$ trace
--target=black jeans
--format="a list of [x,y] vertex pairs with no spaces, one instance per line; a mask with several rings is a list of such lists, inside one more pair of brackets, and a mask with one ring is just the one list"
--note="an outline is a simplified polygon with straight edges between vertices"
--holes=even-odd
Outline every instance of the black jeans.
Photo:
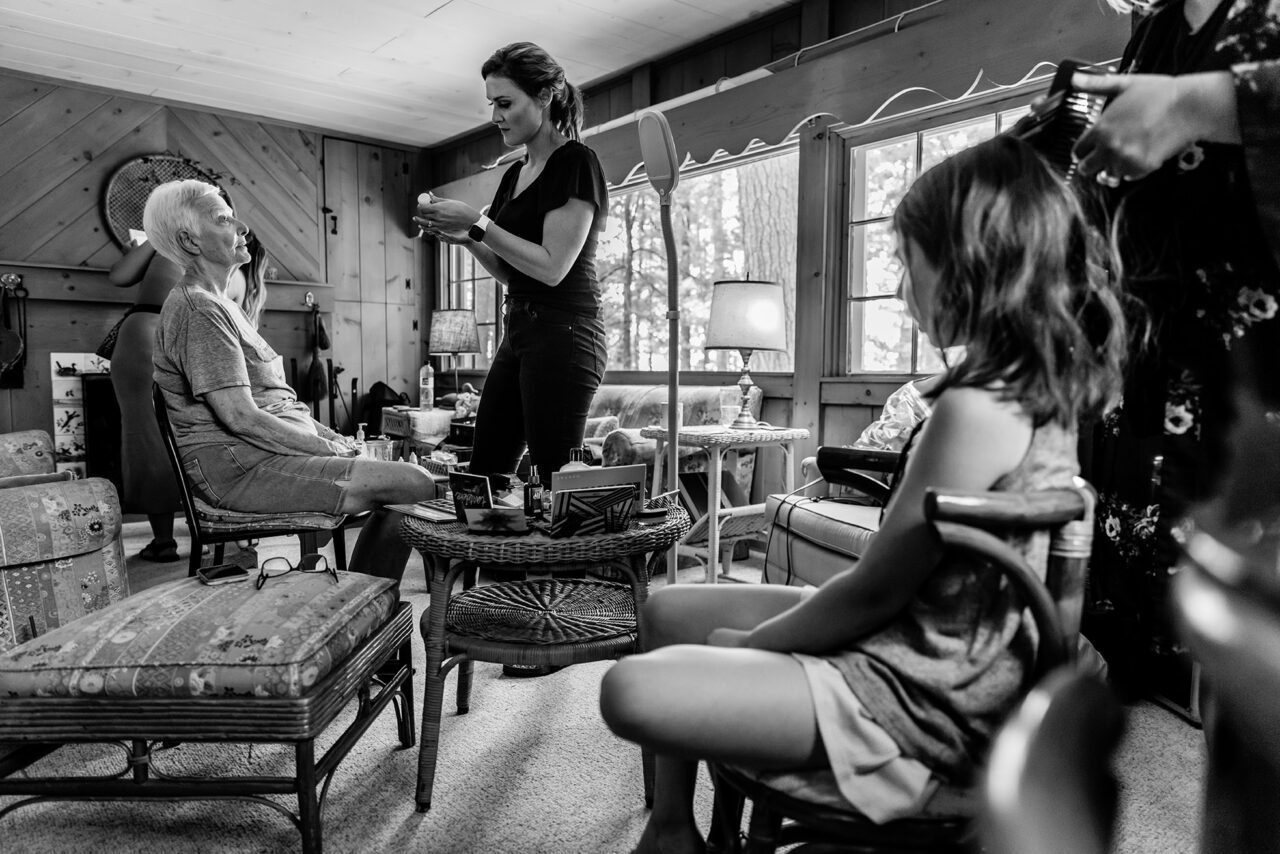
[[481,474],[514,472],[527,445],[531,464],[538,466],[542,479],[549,484],[550,474],[568,461],[570,448],[581,445],[590,404],[604,377],[607,354],[604,324],[599,318],[551,308],[523,300],[508,298],[505,304],[506,330],[487,375],[478,409],[470,471]]

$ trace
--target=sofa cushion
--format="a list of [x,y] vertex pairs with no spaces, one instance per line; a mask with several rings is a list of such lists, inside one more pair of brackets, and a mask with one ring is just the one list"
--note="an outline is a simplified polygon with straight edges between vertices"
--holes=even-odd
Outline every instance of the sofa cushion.
[[619,427],[619,419],[617,415],[610,414],[587,418],[583,439],[605,439],[608,435]]
[[287,698],[300,697],[388,619],[398,604],[398,588],[392,580],[355,573],[340,573],[336,583],[328,573],[290,573],[270,579],[260,591],[250,582],[210,586],[186,578],[147,589],[112,606],[69,623],[0,655],[0,697],[45,696],[187,697],[223,695]]
[[879,526],[881,508],[829,499],[816,499],[798,495],[770,495],[766,502],[765,520],[770,526],[764,581],[771,583],[809,584],[819,586],[832,576],[858,560],[865,551]]

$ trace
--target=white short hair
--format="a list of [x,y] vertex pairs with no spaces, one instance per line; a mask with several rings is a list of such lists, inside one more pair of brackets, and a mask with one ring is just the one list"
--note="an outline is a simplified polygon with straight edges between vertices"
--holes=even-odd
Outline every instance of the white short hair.
[[148,197],[143,214],[143,226],[148,240],[160,255],[172,261],[185,271],[193,262],[192,254],[183,249],[179,241],[179,234],[183,229],[194,232],[198,230],[201,200],[210,195],[220,196],[220,189],[215,185],[195,179],[166,182],[156,187]]

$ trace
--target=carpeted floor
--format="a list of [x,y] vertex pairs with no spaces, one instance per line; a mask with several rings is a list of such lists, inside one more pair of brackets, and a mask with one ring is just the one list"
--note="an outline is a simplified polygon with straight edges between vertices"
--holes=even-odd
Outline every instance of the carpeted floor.
[[[507,679],[497,665],[477,664],[470,714],[457,716],[450,705],[452,678],[446,691],[439,764],[431,812],[419,815],[413,805],[417,752],[397,750],[393,715],[386,711],[338,769],[324,809],[325,849],[330,852],[431,852],[437,854],[572,852],[607,854],[630,851],[645,822],[638,748],[614,737],[601,722],[597,707],[599,679],[610,665],[602,662],[573,667],[536,679]],[[297,832],[283,816],[263,806],[227,799],[214,802],[151,803],[119,802],[41,804],[23,808],[0,820],[0,851],[48,854],[100,850],[126,852],[271,852],[299,850]],[[1203,742],[1201,733],[1155,705],[1139,703],[1128,708],[1128,730],[1116,760],[1122,795],[1115,850],[1124,854],[1190,854],[1196,849]],[[163,753],[161,762],[184,769],[283,768],[291,761],[291,749],[272,747],[183,745]],[[157,565],[133,557],[149,539],[145,522],[126,525],[126,548],[134,590],[185,575],[187,543],[180,539],[183,562]],[[99,773],[113,773],[120,765],[120,750],[106,747],[67,748],[42,762],[83,764]],[[428,602],[421,560],[412,558],[401,592],[420,614]],[[296,553],[288,542],[279,540],[259,545],[259,556]],[[698,812],[705,822],[710,813],[709,785],[702,785]],[[759,577],[749,560],[734,569],[748,581]],[[701,568],[681,570],[681,581],[701,578]],[[415,639],[415,660],[422,662],[421,637]],[[422,672],[414,690],[421,701]]]

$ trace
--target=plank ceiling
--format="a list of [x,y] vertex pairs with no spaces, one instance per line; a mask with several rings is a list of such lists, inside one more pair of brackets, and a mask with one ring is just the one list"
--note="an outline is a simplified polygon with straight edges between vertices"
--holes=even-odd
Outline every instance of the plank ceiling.
[[0,0],[0,67],[57,80],[89,84],[159,99],[416,146],[429,146],[483,125],[489,118],[478,68],[496,47],[517,40],[537,41],[563,64],[572,82],[587,84],[654,59],[794,0]]

